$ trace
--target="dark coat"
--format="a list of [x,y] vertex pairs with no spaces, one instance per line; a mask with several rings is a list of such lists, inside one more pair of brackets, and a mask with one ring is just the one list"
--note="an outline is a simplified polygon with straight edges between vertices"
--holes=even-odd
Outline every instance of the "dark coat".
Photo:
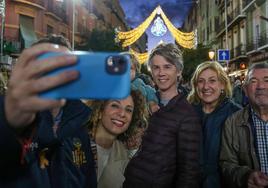
[[143,138],[141,146],[137,153],[130,161],[125,171],[125,177],[126,179],[123,185],[124,188],[166,188],[181,187],[179,188],[188,187],[197,187],[199,179],[199,150],[201,139],[201,127],[199,118],[190,104],[186,101],[185,97],[179,95],[170,100],[168,104],[152,115],[149,121],[149,126]]
[[202,122],[203,139],[202,154],[201,160],[202,170],[202,188],[217,188],[221,187],[219,171],[219,163],[220,141],[222,128],[228,116],[241,109],[242,108],[228,99],[225,99],[214,111],[209,114],[205,114],[202,110],[202,105],[194,106],[200,115]]
[[[81,188],[88,187],[96,187],[96,176],[93,158],[91,153],[90,140],[84,123],[89,117],[90,112],[89,108],[79,101],[68,101],[66,105],[63,109],[63,115],[57,131],[57,136],[55,136],[52,129],[53,121],[51,113],[47,111],[39,113],[33,126],[24,131],[25,133],[16,134],[8,125],[5,118],[4,111],[3,97],[0,97],[0,146],[1,150],[0,161],[0,187],[17,188],[33,187],[44,188],[56,187],[63,188],[68,188],[77,187]],[[40,163],[42,158],[40,153],[44,153],[45,158],[49,161],[49,165],[42,169]],[[27,145],[22,141],[29,140]],[[78,160],[78,156],[83,157]],[[26,148],[22,149],[24,145]]]
[[255,171],[261,171],[259,159],[255,139],[252,116],[251,108],[248,104],[248,106],[228,117],[223,127],[222,134],[222,139],[220,155],[220,165],[223,178],[225,185],[224,187],[231,188],[243,188],[247,187],[249,175]]

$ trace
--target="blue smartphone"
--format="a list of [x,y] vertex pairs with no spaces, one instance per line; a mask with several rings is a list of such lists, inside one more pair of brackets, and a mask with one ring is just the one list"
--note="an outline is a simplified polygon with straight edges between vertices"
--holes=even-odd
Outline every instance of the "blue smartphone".
[[[127,97],[130,93],[130,60],[128,56],[115,53],[95,53],[87,52],[75,51],[70,53],[77,56],[77,62],[75,65],[58,69],[48,73],[47,75],[54,75],[66,70],[78,70],[80,73],[80,77],[74,81],[49,90],[44,92],[40,94],[41,97],[51,99],[60,99],[62,98],[71,99],[122,99]],[[61,55],[64,55],[64,53],[49,52],[39,56],[39,59],[44,59]]]

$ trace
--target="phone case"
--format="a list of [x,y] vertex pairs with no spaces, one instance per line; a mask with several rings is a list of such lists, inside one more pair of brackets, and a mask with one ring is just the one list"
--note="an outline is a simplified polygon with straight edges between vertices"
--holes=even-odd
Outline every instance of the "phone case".
[[[65,84],[47,91],[40,94],[41,97],[51,99],[58,99],[62,98],[71,99],[78,99],[82,98],[87,99],[119,99],[126,98],[130,93],[130,64],[128,56],[124,56],[126,60],[126,70],[118,74],[112,74],[107,71],[107,58],[114,56],[123,56],[116,53],[97,53],[75,52],[71,53],[78,56],[77,64],[73,66],[61,68],[54,71],[48,73],[48,76],[57,74],[62,71],[70,69],[74,69],[80,71],[80,77],[76,80],[70,83]],[[43,59],[64,54],[50,52],[42,55],[38,58]]]

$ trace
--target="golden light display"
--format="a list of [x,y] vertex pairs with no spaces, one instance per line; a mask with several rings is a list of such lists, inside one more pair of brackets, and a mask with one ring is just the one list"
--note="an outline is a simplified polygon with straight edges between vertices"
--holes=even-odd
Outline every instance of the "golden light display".
[[195,37],[194,32],[190,32],[188,33],[182,32],[175,27],[169,20],[166,16],[163,11],[161,11],[161,15],[166,25],[173,36],[178,44],[185,48],[193,48],[194,46],[194,39]]
[[144,22],[134,29],[130,31],[124,32],[117,31],[116,36],[116,41],[118,42],[122,41],[122,46],[125,47],[129,46],[135,42],[137,40],[138,40],[148,27],[153,20],[156,15],[156,14],[160,14],[164,21],[167,27],[178,44],[185,48],[193,48],[194,46],[194,40],[195,36],[193,32],[186,33],[179,30],[172,24],[162,10],[160,6],[158,6]]
[[141,64],[145,63],[148,59],[148,53],[147,52],[143,53],[139,53],[134,50],[130,48],[129,52],[135,56],[140,64]]
[[137,40],[138,40],[148,27],[152,21],[155,16],[157,12],[157,9],[155,9],[151,14],[144,22],[134,29],[130,31],[124,32],[118,32],[116,37],[116,41],[122,41],[122,46],[125,47],[129,46],[135,42]]

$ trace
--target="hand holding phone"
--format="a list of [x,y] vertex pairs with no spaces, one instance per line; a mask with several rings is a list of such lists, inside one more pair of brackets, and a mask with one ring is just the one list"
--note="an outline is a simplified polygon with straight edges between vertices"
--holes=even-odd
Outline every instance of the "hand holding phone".
[[[75,51],[70,53],[77,56],[77,63],[72,66],[60,68],[49,73],[45,76],[55,75],[67,70],[75,70],[79,71],[80,75],[78,79],[74,81],[49,90],[40,94],[41,97],[51,99],[58,99],[62,98],[71,99],[78,99],[82,98],[87,99],[120,99],[125,98],[129,95],[130,91],[130,64],[128,56],[115,53],[91,53],[85,52]],[[46,53],[40,56],[39,59],[43,59],[50,58],[57,56],[68,55],[68,53],[59,53],[49,52],[51,53]]]

